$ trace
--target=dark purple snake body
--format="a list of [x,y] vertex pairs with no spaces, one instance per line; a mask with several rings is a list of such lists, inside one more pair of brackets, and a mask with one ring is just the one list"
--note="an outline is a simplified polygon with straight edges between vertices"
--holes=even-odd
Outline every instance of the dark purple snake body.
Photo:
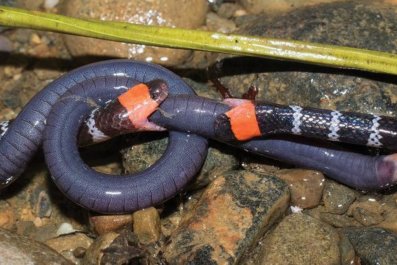
[[[114,177],[94,171],[83,163],[79,155],[76,141],[79,125],[93,108],[93,100],[100,105],[124,92],[136,83],[145,82],[160,78],[168,83],[171,94],[191,94],[195,93],[179,77],[164,68],[150,64],[125,60],[115,60],[98,63],[80,68],[65,75],[53,82],[33,98],[16,119],[10,124],[8,129],[0,140],[0,180],[2,188],[7,186],[22,173],[28,162],[44,139],[43,145],[45,157],[53,179],[62,192],[69,198],[84,207],[98,212],[109,213],[129,212],[156,204],[173,196],[184,187],[201,167],[207,153],[207,139],[200,136],[177,132],[169,132],[169,144],[165,153],[160,160],[148,169],[138,174]],[[45,127],[47,131],[43,134]]]
[[[350,152],[304,144],[290,140],[270,139],[266,140],[260,139],[256,139],[245,142],[233,142],[234,145],[246,151],[293,164],[298,166],[315,169],[323,172],[332,178],[340,182],[355,188],[366,190],[377,189],[391,185],[397,181],[396,166],[394,155],[386,156],[377,156],[373,157]],[[161,126],[173,130],[187,131],[204,136],[208,138],[220,140],[218,129],[214,125],[221,114],[229,110],[231,107],[213,100],[192,96],[184,96],[170,96],[160,105],[162,112],[158,111],[151,116],[150,120]]]
[[[19,175],[42,142],[47,163],[55,183],[65,195],[75,202],[87,208],[98,212],[113,213],[129,212],[157,204],[170,198],[183,188],[195,175],[201,167],[207,153],[207,138],[217,138],[214,124],[217,117],[231,108],[227,105],[216,101],[195,96],[192,90],[178,76],[159,66],[126,60],[114,60],[94,64],[79,68],[59,78],[34,97],[0,139],[0,182],[3,187],[7,186]],[[138,174],[113,177],[94,171],[84,163],[80,157],[76,141],[80,125],[93,109],[116,97],[138,82],[148,82],[155,79],[162,79],[168,84],[170,95],[161,105],[161,111],[157,111],[150,117],[151,121],[170,130],[169,144],[165,153],[152,167]],[[299,166],[312,168],[322,171],[338,181],[359,189],[376,189],[393,184],[396,180],[395,155],[372,157],[349,152],[307,145],[292,141],[282,140],[252,140],[247,142],[233,144],[247,151],[289,162]]]

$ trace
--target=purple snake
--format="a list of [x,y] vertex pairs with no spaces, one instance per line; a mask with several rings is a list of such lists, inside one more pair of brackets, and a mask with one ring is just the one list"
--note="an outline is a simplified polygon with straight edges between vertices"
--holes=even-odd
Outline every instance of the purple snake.
[[[110,60],[89,65],[73,70],[51,83],[32,99],[12,123],[0,123],[0,186],[4,188],[18,178],[38,148],[43,145],[46,162],[56,185],[71,200],[84,207],[97,212],[108,213],[130,212],[143,208],[158,204],[172,197],[186,186],[201,168],[207,152],[208,138],[227,142],[246,151],[294,164],[298,166],[315,169],[342,183],[358,189],[377,189],[394,184],[396,180],[396,159],[394,155],[373,157],[355,153],[305,144],[291,140],[269,139],[265,140],[260,138],[243,142],[230,141],[221,137],[218,130],[221,116],[233,108],[221,102],[196,96],[193,91],[181,78],[164,68],[153,64],[128,60]],[[103,107],[131,87],[139,83],[147,83],[159,79],[167,84],[170,95],[160,104],[160,111],[156,111],[150,118],[151,122],[169,130],[169,144],[163,156],[152,166],[146,170],[136,174],[117,176],[112,176],[94,171],[83,162],[79,154],[77,142],[81,124],[94,112],[98,112],[98,107]],[[290,117],[296,117],[296,111],[303,115],[305,109],[292,109]],[[290,130],[298,128],[305,131],[293,118]],[[332,115],[330,111],[327,118],[332,125]],[[372,124],[369,129],[379,128]],[[377,123],[382,120],[376,118]]]

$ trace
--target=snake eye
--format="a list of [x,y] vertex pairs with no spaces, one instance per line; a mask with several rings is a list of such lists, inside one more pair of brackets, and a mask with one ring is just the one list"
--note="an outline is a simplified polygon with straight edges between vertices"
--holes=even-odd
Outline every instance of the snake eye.
[[168,95],[168,87],[167,83],[163,80],[159,79],[155,79],[145,84],[149,87],[150,94],[152,99],[159,103],[160,103],[165,100],[165,99]]

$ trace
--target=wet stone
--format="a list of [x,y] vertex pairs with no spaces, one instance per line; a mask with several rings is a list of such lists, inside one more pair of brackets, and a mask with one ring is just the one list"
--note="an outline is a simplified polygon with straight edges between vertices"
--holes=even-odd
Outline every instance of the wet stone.
[[307,6],[316,5],[316,4],[333,2],[338,0],[269,0],[239,0],[240,4],[248,10],[249,12],[257,14],[260,13],[265,13],[269,15],[275,15],[273,14],[283,13],[293,9],[300,8]]
[[361,223],[356,220],[355,218],[344,215],[335,214],[324,212],[322,213],[320,213],[320,217],[319,219],[335,227],[357,227],[361,226]]
[[397,264],[397,235],[381,228],[346,228],[340,231],[350,240],[357,254],[361,260],[361,264]]
[[6,230],[0,228],[0,264],[18,265],[19,264],[54,264],[69,265],[73,264],[62,256],[52,249],[41,243],[35,241],[29,238],[12,233]]
[[357,196],[356,192],[345,186],[337,183],[333,181],[327,181],[323,193],[323,197],[322,197],[326,212],[337,214],[342,214],[346,212],[351,204],[354,202]]
[[12,208],[9,204],[4,201],[0,201],[0,228],[2,228],[10,230],[15,227],[16,223],[16,216],[15,209]]
[[356,255],[356,253],[353,246],[349,240],[346,236],[340,233],[339,234],[340,239],[339,243],[339,247],[341,255],[341,260],[340,264],[343,265],[356,265],[360,264],[359,259]]
[[160,217],[158,211],[153,206],[149,208],[145,209],[134,212],[133,215],[134,222],[133,223],[133,230],[136,235],[141,243],[146,244],[153,243],[159,240],[161,235],[161,228]]
[[382,207],[384,211],[383,215],[384,221],[375,226],[380,227],[395,233],[397,234],[397,221],[396,223],[397,217],[397,204],[395,199],[397,198],[397,194],[392,194],[394,195],[389,195],[383,196],[382,200],[381,201]]
[[51,202],[50,198],[48,194],[45,190],[43,190],[39,192],[37,198],[35,198],[36,204],[35,202],[34,208],[35,215],[41,218],[46,217],[50,217],[52,212]]
[[285,217],[270,234],[265,237],[262,249],[263,253],[261,260],[258,264],[309,264],[313,265],[317,264],[321,265],[326,264],[340,264],[341,257],[341,253],[338,246],[340,241],[337,231],[330,226],[305,214],[297,213]]
[[95,240],[87,250],[84,256],[83,262],[81,263],[86,264],[100,264],[100,262],[104,254],[104,250],[111,245],[114,240],[119,236],[119,234],[114,232],[111,232],[104,234],[95,239]]
[[385,212],[380,202],[378,202],[375,198],[364,196],[358,200],[351,205],[349,209],[349,214],[353,216],[355,220],[356,220],[365,226],[369,226],[376,225],[384,221],[383,213]]
[[291,194],[291,203],[293,206],[297,206],[303,209],[316,207],[320,202],[322,194],[324,187],[324,183],[325,179],[323,174],[317,171],[300,169],[287,169],[285,170],[281,170],[276,173],[276,176],[280,178],[286,182],[289,186]]
[[[192,29],[198,28],[204,24],[207,10],[207,2],[203,0],[179,1],[163,1],[159,0],[143,1],[125,1],[121,0],[97,1],[70,0],[65,2],[63,10],[63,14],[71,16],[92,19],[98,19],[110,21],[123,21],[132,23]],[[72,56],[98,56],[128,58],[157,63],[171,65],[178,65],[188,58],[191,52],[186,50],[163,48],[154,47],[143,45],[121,43],[109,41],[72,36],[65,36],[65,42]]]
[[125,229],[121,231],[119,236],[113,240],[113,242],[106,248],[102,250],[103,255],[100,260],[98,264],[166,264],[162,258],[158,253],[158,251],[151,246],[156,245],[155,243],[149,246],[141,244],[135,234],[129,229]]
[[53,182],[49,178],[43,164],[36,159],[26,171],[22,177],[2,193],[8,204],[13,211],[15,220],[14,226],[18,234],[25,235],[38,241],[43,242],[57,236],[57,232],[61,225],[65,223],[69,224],[76,230],[88,230],[85,226],[87,211],[78,206],[66,198],[57,188]]
[[128,143],[132,145],[131,147],[122,151],[123,159],[123,168],[127,171],[125,172],[131,173],[145,170],[147,168],[155,163],[161,156],[164,152],[167,146],[168,141],[165,135],[158,135],[138,134],[140,135],[135,135],[128,138]]
[[74,234],[66,235],[51,239],[46,241],[45,244],[55,250],[69,260],[75,263],[79,261],[78,260],[75,255],[75,250],[79,248],[81,252],[84,248],[84,253],[89,248],[93,241],[93,239],[84,234],[80,233],[76,233]]
[[130,214],[127,214],[123,215],[102,215],[94,216],[90,217],[90,222],[95,232],[100,235],[113,231],[115,231],[119,229],[124,226],[132,223],[132,215]]
[[259,237],[278,219],[285,213],[289,199],[289,192],[287,186],[280,180],[272,176],[260,175],[245,171],[230,171],[215,179],[207,188],[195,207],[185,214],[180,225],[171,235],[171,241],[166,247],[164,254],[167,261],[171,264],[236,264],[247,249],[254,244]]
[[12,52],[13,48],[11,41],[6,37],[2,35],[0,35],[0,53],[4,53],[8,52],[6,53]]
[[328,213],[323,205],[318,205],[320,206],[310,209],[304,210],[303,212],[308,215],[312,217],[322,221],[334,227],[358,227],[362,226],[361,224],[352,217],[347,215],[347,213],[343,214],[344,215],[338,214]]

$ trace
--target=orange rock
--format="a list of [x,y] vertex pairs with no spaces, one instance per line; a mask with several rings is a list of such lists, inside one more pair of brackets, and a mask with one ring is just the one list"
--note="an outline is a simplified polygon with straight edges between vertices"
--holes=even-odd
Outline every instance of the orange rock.
[[95,231],[100,235],[107,233],[111,231],[114,231],[132,222],[132,215],[128,214],[124,215],[104,215],[94,216],[90,217],[90,221]]
[[285,211],[288,205],[289,197],[289,192],[286,185],[276,178],[245,171],[230,171],[215,179],[205,191],[195,207],[185,214],[180,226],[171,234],[172,240],[163,253],[170,264],[186,264],[191,263],[210,264],[236,264],[242,256],[245,250],[255,243],[259,235],[263,234]]
[[317,171],[312,170],[296,169],[287,169],[275,173],[277,177],[278,177],[285,181],[289,186],[291,194],[291,203],[293,206],[297,206],[304,209],[308,208],[312,208],[319,205],[322,195],[324,187],[324,183],[325,179],[323,174]]

